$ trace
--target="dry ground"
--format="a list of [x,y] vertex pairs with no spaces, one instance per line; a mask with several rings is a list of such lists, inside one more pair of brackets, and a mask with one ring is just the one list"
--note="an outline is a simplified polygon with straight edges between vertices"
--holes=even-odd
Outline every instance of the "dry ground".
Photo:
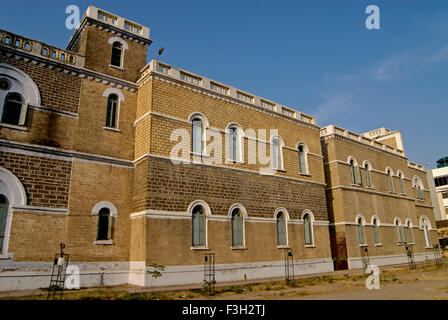
[[[117,287],[84,289],[64,292],[63,300],[182,300],[197,299],[218,300],[222,299],[229,300],[274,300],[307,299],[319,300],[323,299],[372,300],[378,299],[387,300],[397,299],[401,300],[416,299],[441,299],[448,300],[448,263],[441,266],[430,265],[418,266],[416,270],[409,270],[405,267],[391,267],[381,270],[380,290],[368,290],[365,285],[366,278],[370,275],[363,274],[362,270],[316,276],[301,277],[292,281],[276,281],[241,284],[217,287],[214,295],[207,294],[201,289],[182,289],[167,291],[154,291],[155,289],[144,289],[131,286],[121,286]],[[7,300],[43,300],[47,298],[47,293],[43,290],[36,290],[28,293],[20,292],[1,293],[0,299]]]

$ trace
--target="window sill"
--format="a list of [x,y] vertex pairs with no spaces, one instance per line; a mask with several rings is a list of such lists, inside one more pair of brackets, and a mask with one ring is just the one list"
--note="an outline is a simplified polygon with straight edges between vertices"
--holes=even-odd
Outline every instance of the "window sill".
[[372,186],[366,186],[367,189],[371,189],[373,190],[376,189]]
[[110,127],[104,126],[103,129],[116,132],[121,132],[121,130],[117,128]]
[[197,251],[204,250],[211,250],[207,247],[203,246],[194,246],[189,249],[194,250],[199,250]]
[[308,248],[314,248],[317,246],[313,245],[306,245],[303,247]]
[[237,160],[239,161],[235,161],[228,159],[226,160],[226,164],[238,164],[242,165],[245,163],[242,161]]
[[378,243],[374,245],[377,247],[383,247],[383,244],[382,243]]
[[195,157],[208,158],[212,157],[211,156],[206,154],[202,154],[193,152],[190,152],[191,155]]
[[286,172],[286,170],[284,169],[279,169],[273,168],[273,170],[280,172]]
[[95,242],[94,240],[94,245],[113,245],[114,243],[114,241],[112,240],[96,240]]
[[406,244],[404,243],[399,243],[396,245],[400,246],[404,246]]
[[401,193],[402,196],[407,196],[407,194],[405,193]]
[[368,247],[368,244],[359,244],[359,247]]
[[247,250],[248,248],[244,246],[233,246],[232,245],[231,250]]
[[393,191],[389,191],[390,194],[395,194],[397,193]]
[[24,131],[28,131],[28,130],[25,126],[13,125],[12,124],[0,123],[0,127],[4,127],[10,129]]
[[288,245],[278,245],[277,248],[280,249],[290,249],[290,246]]
[[111,67],[122,71],[126,71],[124,68],[110,64],[109,63],[109,67]]
[[358,184],[353,184],[353,183],[350,185],[358,187],[362,187],[362,185]]
[[305,176],[310,177],[312,176],[308,173],[298,173],[302,176]]

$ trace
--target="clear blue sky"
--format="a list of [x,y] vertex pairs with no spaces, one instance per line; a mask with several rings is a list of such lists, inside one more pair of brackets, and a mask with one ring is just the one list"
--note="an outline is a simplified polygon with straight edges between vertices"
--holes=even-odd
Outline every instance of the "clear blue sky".
[[[0,28],[64,48],[72,32],[65,28],[65,8],[70,4],[79,5],[81,13],[91,4],[149,27],[154,41],[150,49],[150,59],[154,59],[160,46],[166,48],[160,60],[239,88],[315,116],[319,125],[335,124],[360,133],[381,127],[403,131],[406,152],[410,160],[433,168],[437,159],[448,154],[447,132],[448,110],[448,1],[444,0],[381,0],[274,1],[236,0],[216,1],[212,0],[78,1],[33,1],[3,1],[0,16]],[[365,26],[365,7],[374,3],[380,8],[381,30],[367,30]]]

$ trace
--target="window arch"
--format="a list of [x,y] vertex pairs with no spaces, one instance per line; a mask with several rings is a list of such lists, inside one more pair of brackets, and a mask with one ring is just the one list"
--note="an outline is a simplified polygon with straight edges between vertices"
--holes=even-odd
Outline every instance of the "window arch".
[[207,118],[203,114],[199,113],[196,113],[191,115],[189,119],[192,124],[192,153],[198,155],[206,155],[206,130],[209,126]]
[[407,243],[406,242],[405,236],[404,232],[404,229],[402,223],[400,219],[396,217],[394,223],[394,224],[396,227],[397,237],[398,243],[399,245]]
[[300,174],[309,174],[308,163],[308,152],[309,152],[308,148],[306,144],[302,142],[300,142],[297,147],[298,153],[299,166],[299,170]]
[[372,220],[373,227],[374,239],[375,244],[380,244],[379,229],[379,219],[377,217],[373,217]]
[[405,194],[404,183],[404,175],[402,171],[400,170],[398,170],[397,175],[398,173],[399,182],[400,192],[401,194]]
[[197,200],[190,204],[188,211],[192,217],[192,247],[207,247],[207,219],[206,221],[207,216],[211,214],[210,208],[206,202],[201,200]]
[[364,165],[363,166],[365,170],[365,174],[366,184],[367,187],[372,187],[371,175],[371,171],[372,167],[370,163],[368,161],[364,161]]
[[123,46],[121,42],[117,41],[114,41],[112,45],[111,62],[110,64],[114,66],[119,67],[121,68],[123,65]]
[[287,214],[282,209],[278,209],[276,214],[276,218],[277,236],[277,242],[278,246],[287,246]]
[[[96,203],[92,210],[92,215],[98,216],[97,221],[97,234],[96,241],[105,241],[113,239],[113,235],[115,218],[118,216],[118,212],[114,204],[108,201],[103,201]],[[106,244],[111,244],[110,242]]]
[[365,221],[364,217],[362,215],[358,215],[356,222],[357,223],[358,233],[358,237],[359,243],[360,245],[364,245],[366,244],[365,233],[364,229]]
[[388,182],[389,188],[389,192],[394,192],[393,183],[392,176],[393,178],[393,173],[392,169],[388,168],[387,167],[386,171]]
[[108,98],[107,104],[106,121],[106,127],[112,128],[116,128],[117,127],[118,109],[119,99],[117,95],[115,94],[110,94]]
[[242,129],[239,125],[235,124],[229,124],[226,131],[227,135],[227,146],[228,144],[227,153],[227,158],[229,162],[236,162],[243,163],[243,148],[244,144],[243,141],[244,133]]
[[271,150],[272,164],[272,168],[276,170],[282,170],[283,168],[283,148],[284,144],[282,139],[280,136],[276,135],[272,137],[271,138]]
[[302,215],[302,217],[304,228],[304,241],[306,246],[310,246],[314,245],[314,234],[313,230],[314,216],[311,211],[307,210],[306,209]]
[[362,185],[362,183],[360,171],[357,160],[353,157],[351,155],[348,159],[348,162],[350,166],[351,183],[357,185]]

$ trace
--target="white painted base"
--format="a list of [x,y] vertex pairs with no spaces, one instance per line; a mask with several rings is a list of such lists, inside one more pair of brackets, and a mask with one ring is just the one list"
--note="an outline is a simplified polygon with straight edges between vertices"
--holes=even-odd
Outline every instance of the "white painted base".
[[[406,254],[401,255],[376,256],[369,257],[370,265],[375,265],[380,266],[400,264],[408,264],[408,259]],[[414,253],[414,262],[433,261],[434,259],[434,254],[429,252],[427,253]],[[349,269],[358,269],[363,268],[363,265],[361,257],[353,258],[348,259],[348,265]]]
[[[80,287],[108,286],[128,284],[138,285],[143,287],[196,284],[202,284],[204,277],[204,265],[182,266],[170,266],[165,268],[160,278],[153,278],[151,273],[147,273],[151,268],[146,267],[144,262],[93,262],[89,263],[83,262],[73,262],[68,264],[78,266],[80,273]],[[45,288],[49,287],[51,276],[52,264],[41,262],[13,262],[9,260],[0,260],[0,291],[23,290]],[[284,261],[272,261],[266,262],[227,264],[216,265],[216,282],[239,281],[248,280],[284,277],[285,273]],[[331,258],[319,259],[294,261],[294,274],[299,275],[320,273],[333,271],[333,264]]]
[[[245,279],[249,280],[275,278],[285,276],[285,268],[284,261],[271,261],[267,262],[244,263],[228,264],[219,264],[215,265],[215,277],[217,282],[244,281]],[[135,271],[130,273],[129,283],[144,287],[178,285],[202,284],[204,277],[204,265],[192,265],[188,266],[174,266],[166,267],[160,278],[154,278],[144,270]],[[299,275],[321,273],[334,271],[331,257],[326,259],[318,259],[294,261],[294,275]]]

